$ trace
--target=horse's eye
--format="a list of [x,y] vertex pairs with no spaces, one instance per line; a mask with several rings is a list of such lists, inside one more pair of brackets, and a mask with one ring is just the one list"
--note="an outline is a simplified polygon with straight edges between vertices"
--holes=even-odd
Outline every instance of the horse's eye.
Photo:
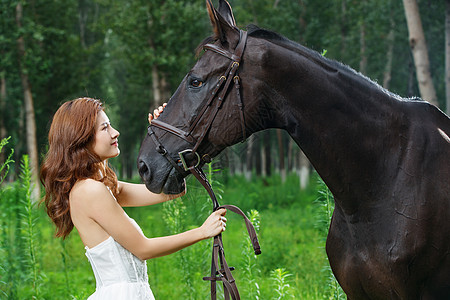
[[198,88],[202,86],[203,84],[203,82],[202,81],[197,79],[194,79],[192,80],[190,85],[193,87]]

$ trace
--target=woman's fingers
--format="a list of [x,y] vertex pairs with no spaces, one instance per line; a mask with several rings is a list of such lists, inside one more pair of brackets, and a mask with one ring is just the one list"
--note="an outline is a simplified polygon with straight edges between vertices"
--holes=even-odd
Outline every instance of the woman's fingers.
[[226,213],[226,209],[221,209],[215,212],[219,215],[218,223],[219,221],[219,226],[221,227],[222,231],[225,231],[226,229],[226,224],[227,220],[224,216]]
[[158,107],[159,108],[154,109],[153,114],[153,116],[150,112],[148,118],[150,124],[152,120],[158,118],[162,112],[163,112],[165,107],[166,107],[167,103],[162,103],[164,104]]

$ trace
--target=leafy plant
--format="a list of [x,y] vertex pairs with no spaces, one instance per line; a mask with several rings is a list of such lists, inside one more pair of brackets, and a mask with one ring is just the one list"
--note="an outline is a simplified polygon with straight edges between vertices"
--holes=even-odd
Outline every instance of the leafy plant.
[[31,173],[29,163],[29,159],[27,155],[25,155],[22,160],[21,184],[25,192],[25,197],[21,199],[21,204],[25,208],[24,213],[22,216],[22,221],[24,224],[24,233],[23,237],[25,240],[27,249],[25,259],[23,263],[27,266],[28,273],[26,279],[31,283],[32,289],[33,299],[39,299],[40,290],[40,286],[42,279],[40,272],[40,268],[38,263],[36,250],[38,242],[35,229],[36,225],[36,220],[34,206],[32,199]]
[[[0,167],[0,185],[2,184],[8,173],[10,168],[10,164],[15,162],[11,159],[14,152],[14,149],[11,149],[11,151],[6,160]],[[3,138],[0,142],[0,152],[2,152],[3,147],[7,144],[10,138],[10,137],[6,138]]]
[[[1,231],[0,244],[0,274],[2,279],[0,282],[1,287],[0,294],[11,298],[15,298],[17,293],[17,288],[16,281],[10,281],[15,276],[16,272],[10,272],[16,268],[16,257],[13,252],[14,248],[10,234],[9,235],[11,222],[9,216],[14,212],[14,206],[9,202],[4,188],[1,188],[1,185],[6,177],[10,169],[10,164],[14,162],[11,158],[15,150],[11,149],[11,151],[4,163],[0,164],[0,193],[1,222],[0,227]],[[10,137],[1,140],[0,143],[0,153],[8,143]],[[3,279],[7,279],[6,283]]]
[[[243,271],[243,282],[246,282],[245,289],[247,293],[249,299],[260,299],[261,296],[260,289],[257,279],[260,275],[261,271],[257,263],[257,257],[254,252],[250,239],[245,228],[244,234],[246,237],[244,241],[242,253]],[[246,214],[247,216],[252,223],[254,227],[257,234],[258,234],[260,227],[260,220],[261,218],[259,212],[256,210],[252,210]]]
[[[316,225],[320,231],[324,240],[325,240],[329,229],[334,208],[334,198],[331,192],[326,185],[323,180],[319,178],[318,185],[318,193],[319,195],[315,202],[319,208],[318,213],[318,217]],[[324,266],[324,272],[326,272],[328,284],[327,288],[328,292],[326,298],[330,300],[333,299],[347,299],[342,289],[338,283],[329,265]]]
[[321,178],[319,178],[318,183],[318,196],[315,202],[319,209],[317,215],[316,227],[320,230],[323,237],[326,238],[330,224],[334,208],[334,198],[330,191]]
[[275,288],[274,290],[276,294],[276,296],[272,298],[278,300],[289,298],[293,298],[293,294],[292,296],[290,289],[291,289],[288,278],[293,275],[289,273],[283,268],[278,268],[276,269],[271,271],[270,277],[273,282]]

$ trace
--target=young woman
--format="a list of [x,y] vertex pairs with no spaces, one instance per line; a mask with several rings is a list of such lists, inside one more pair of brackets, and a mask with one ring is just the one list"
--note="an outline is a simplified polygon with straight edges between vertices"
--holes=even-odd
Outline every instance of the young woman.
[[[80,98],[64,103],[55,114],[48,135],[49,149],[41,168],[41,180],[45,189],[44,201],[49,216],[56,225],[56,236],[65,238],[75,226],[83,242],[96,279],[96,291],[87,299],[121,299],[125,300],[144,299],[155,299],[148,284],[147,269],[145,260],[170,254],[204,239],[210,238],[224,231],[226,226],[225,209],[219,210],[211,214],[201,227],[171,236],[147,238],[134,220],[127,216],[122,207],[129,206],[145,206],[163,202],[184,195],[153,194],[142,184],[132,184],[119,181],[107,162],[109,158],[117,157],[120,152],[118,145],[119,132],[113,128],[99,100],[88,98]],[[162,110],[161,106],[155,113],[156,118]],[[149,114],[149,122],[154,117]]]

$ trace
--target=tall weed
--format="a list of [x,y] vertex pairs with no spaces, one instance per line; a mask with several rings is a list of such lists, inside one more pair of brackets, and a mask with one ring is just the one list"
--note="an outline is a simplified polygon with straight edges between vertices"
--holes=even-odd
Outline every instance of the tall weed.
[[[254,254],[254,250],[252,246],[250,238],[247,233],[246,228],[244,234],[246,237],[243,244],[242,257],[243,272],[242,273],[242,282],[245,282],[244,291],[248,295],[248,299],[255,299],[259,300],[261,296],[260,288],[257,279],[261,276],[261,271],[257,263],[257,255]],[[260,220],[261,218],[259,212],[256,210],[252,210],[246,214],[247,216],[252,223],[254,227],[257,234],[259,233],[260,225]]]
[[42,281],[42,277],[36,249],[38,249],[39,241],[37,237],[36,226],[37,222],[32,196],[33,187],[31,185],[31,172],[29,164],[29,159],[27,155],[23,156],[21,168],[22,170],[21,177],[21,186],[25,193],[25,197],[20,199],[20,204],[24,207],[24,211],[21,216],[23,224],[23,233],[22,238],[24,239],[26,246],[26,250],[24,259],[22,262],[26,268],[25,277],[25,281],[30,283],[31,287],[30,296],[34,299],[40,299],[40,288]]
[[[0,282],[2,294],[9,299],[40,299],[40,289],[42,282],[42,276],[37,252],[38,246],[36,213],[31,195],[32,190],[31,181],[31,174],[28,157],[24,156],[22,160],[21,167],[20,181],[6,185],[2,185],[0,192],[1,228],[0,241],[0,259],[2,268],[0,269],[2,281]],[[10,155],[0,169],[1,171],[0,180],[2,183],[9,170],[9,165],[12,162],[11,157],[13,150]],[[6,144],[7,140],[3,140],[0,144],[0,150]]]
[[[334,198],[332,194],[322,179],[319,178],[318,183],[318,197],[315,202],[319,208],[317,215],[317,219],[316,226],[319,230],[325,242],[331,222],[331,218],[334,210]],[[328,284],[326,296],[324,296],[325,299],[332,300],[347,299],[342,289],[338,283],[328,263],[323,270],[326,275]]]
[[283,268],[278,268],[270,272],[270,277],[273,282],[274,289],[275,295],[272,299],[280,300],[284,299],[293,298],[293,296],[291,292],[291,287],[289,282],[289,278],[293,275],[289,273]]
[[[14,252],[14,239],[11,233],[11,228],[14,228],[11,220],[11,216],[15,211],[14,203],[10,201],[11,197],[10,196],[12,189],[1,186],[10,169],[10,164],[13,163],[12,157],[14,150],[12,149],[5,162],[0,165],[0,214],[1,218],[0,229],[1,233],[0,238],[0,288],[0,294],[10,299],[17,299],[17,281],[15,277],[18,272],[16,272],[17,264],[17,257]],[[0,153],[8,143],[10,137],[1,140],[0,145]]]
[[[15,162],[12,159],[12,157],[14,153],[14,149],[11,149],[11,151],[7,158],[6,158],[5,162],[0,165],[0,185],[1,185],[8,174],[10,168],[10,164]],[[0,154],[2,151],[3,147],[7,145],[10,138],[10,137],[6,138],[3,138],[0,142]],[[0,192],[1,194],[1,189]]]

